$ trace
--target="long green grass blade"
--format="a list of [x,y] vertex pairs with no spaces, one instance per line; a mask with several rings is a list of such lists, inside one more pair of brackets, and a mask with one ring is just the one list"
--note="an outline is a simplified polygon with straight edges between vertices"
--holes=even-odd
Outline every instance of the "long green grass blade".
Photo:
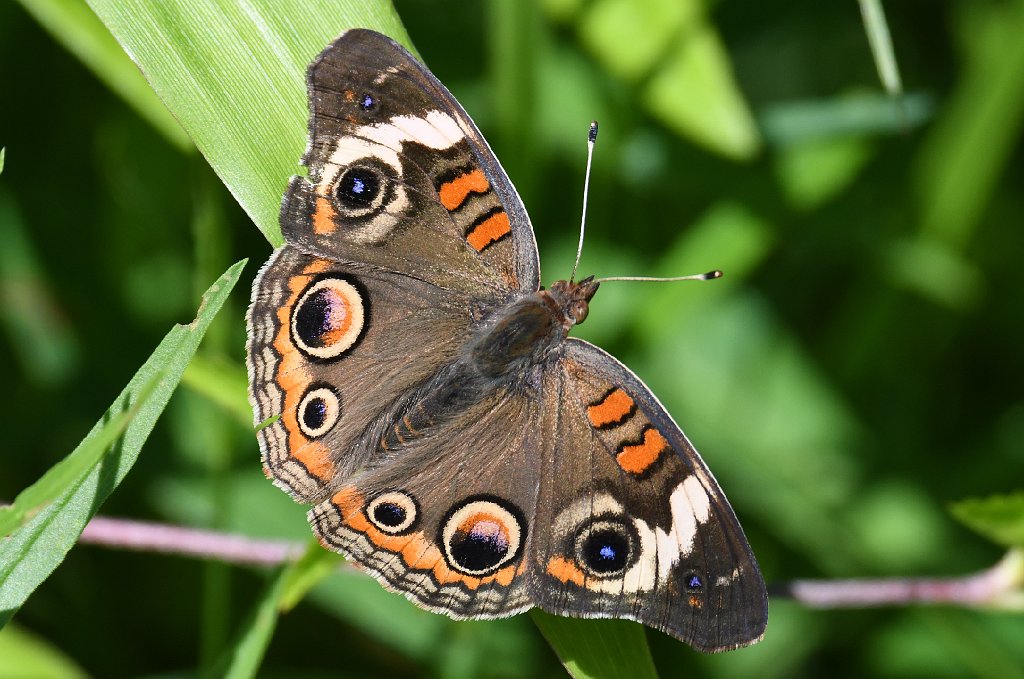
[[[116,420],[139,403],[138,410],[109,452],[84,469],[48,504],[8,538],[0,541],[0,626],[6,623],[30,595],[63,560],[90,519],[129,471],[139,455],[141,448],[174,391],[188,362],[198,347],[207,328],[220,309],[239,277],[245,261],[232,265],[208,290],[194,322],[172,329],[79,446],[79,450],[91,446],[108,431],[107,423]],[[149,398],[143,401],[146,387],[154,380],[158,380]]]
[[894,51],[888,23],[880,0],[860,0],[860,7],[865,28],[878,73],[885,89],[892,96],[899,96],[902,92],[902,83]]
[[325,46],[347,28],[359,26],[373,28],[408,43],[404,28],[389,2],[382,0],[284,0],[260,3],[231,0],[88,0],[89,4],[143,72],[155,90],[251,218],[274,245],[282,243],[277,221],[280,199],[289,178],[298,171],[298,160],[305,146],[307,110],[305,76],[306,67]]

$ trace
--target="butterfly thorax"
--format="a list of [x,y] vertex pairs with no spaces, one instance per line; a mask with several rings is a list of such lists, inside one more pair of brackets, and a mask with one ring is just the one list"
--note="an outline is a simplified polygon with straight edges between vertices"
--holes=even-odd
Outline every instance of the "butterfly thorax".
[[600,285],[591,277],[579,282],[557,281],[551,287],[523,297],[497,311],[491,321],[472,343],[471,358],[476,367],[484,376],[495,377],[515,373],[522,374],[524,368],[544,363],[568,334],[573,326],[583,322],[588,314],[589,302]]

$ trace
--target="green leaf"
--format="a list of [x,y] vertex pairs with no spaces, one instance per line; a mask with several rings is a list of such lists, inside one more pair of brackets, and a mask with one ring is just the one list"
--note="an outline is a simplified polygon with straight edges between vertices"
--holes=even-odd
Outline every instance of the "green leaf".
[[[239,277],[245,262],[241,261],[230,268],[206,292],[196,318],[191,324],[175,326],[168,334],[75,451],[95,445],[95,441],[109,431],[106,426],[139,403],[138,413],[130,421],[110,452],[84,470],[47,506],[8,538],[0,541],[0,626],[6,623],[28,597],[63,560],[90,519],[129,471],[140,453],[141,448],[175,389],[188,362],[198,347],[207,328],[220,309]],[[141,404],[144,389],[154,378],[158,381],[149,399]]]
[[1011,547],[1024,547],[1024,490],[1005,495],[995,495],[985,498],[966,499],[951,505],[950,510],[953,516],[972,529],[999,544]]
[[622,620],[573,619],[552,615],[535,608],[530,614],[546,639],[555,651],[566,670],[576,679],[641,679],[658,677],[650,652],[643,627],[635,622]]
[[90,69],[114,92],[120,96],[169,141],[182,150],[189,150],[193,147],[187,134],[154,94],[142,75],[97,17],[82,0],[20,0],[21,4],[42,26]]
[[297,172],[307,135],[306,68],[316,55],[346,28],[361,26],[383,31],[408,45],[408,38],[390,2],[383,0],[282,0],[271,3],[254,3],[231,0],[88,0],[91,7],[138,65],[154,89],[252,219],[274,246],[282,243],[278,222],[280,199],[289,178]]

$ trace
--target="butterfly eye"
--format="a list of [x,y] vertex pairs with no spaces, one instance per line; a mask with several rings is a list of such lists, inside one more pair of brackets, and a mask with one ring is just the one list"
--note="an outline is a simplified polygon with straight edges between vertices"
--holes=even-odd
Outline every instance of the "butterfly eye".
[[589,312],[589,305],[587,301],[583,300],[575,300],[570,304],[569,312],[575,324],[579,324],[585,321]]
[[609,577],[621,575],[636,559],[636,538],[633,531],[625,524],[617,521],[599,520],[584,526],[578,534],[575,543],[576,561],[594,577]]
[[383,493],[372,500],[366,508],[366,514],[370,521],[379,529],[388,534],[400,534],[412,528],[418,517],[418,508],[414,499],[410,495],[396,491]]

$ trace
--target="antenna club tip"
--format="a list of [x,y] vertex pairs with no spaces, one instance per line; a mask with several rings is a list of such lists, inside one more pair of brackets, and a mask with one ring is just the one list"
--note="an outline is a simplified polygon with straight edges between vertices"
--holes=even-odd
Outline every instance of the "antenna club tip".
[[591,122],[588,134],[588,143],[595,143],[598,133],[598,123],[596,120]]
[[720,270],[714,270],[704,274],[705,280],[709,280],[721,278],[723,276],[723,272]]

